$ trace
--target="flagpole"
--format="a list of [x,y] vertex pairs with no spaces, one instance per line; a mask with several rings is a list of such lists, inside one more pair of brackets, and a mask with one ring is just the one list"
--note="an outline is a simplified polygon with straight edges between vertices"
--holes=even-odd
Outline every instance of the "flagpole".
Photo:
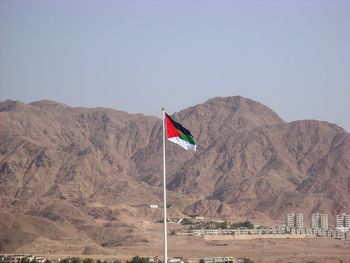
[[162,109],[162,113],[163,131],[163,208],[164,236],[164,263],[167,263],[167,210],[166,191],[166,171],[165,152],[165,112],[163,107]]

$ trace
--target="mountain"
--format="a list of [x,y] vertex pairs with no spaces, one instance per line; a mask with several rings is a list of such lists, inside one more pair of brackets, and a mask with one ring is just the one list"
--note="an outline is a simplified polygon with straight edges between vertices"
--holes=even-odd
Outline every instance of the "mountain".
[[[28,104],[14,101],[5,101],[0,104],[0,251],[33,253],[38,250],[82,254],[98,254],[109,253],[108,249],[129,244],[152,244],[154,227],[145,227],[146,222],[156,222],[162,219],[161,211],[149,208],[150,204],[162,205],[162,128],[160,118],[102,108],[73,108],[53,101],[41,101]],[[186,151],[174,144],[167,142],[167,183],[171,217],[182,217],[193,214],[235,220],[249,219],[260,223],[283,222],[286,213],[292,211],[303,211],[306,225],[310,214],[317,211],[328,213],[330,222],[334,221],[335,213],[350,212],[350,134],[338,126],[325,122],[310,120],[287,123],[269,108],[252,100],[237,96],[224,98],[214,98],[174,114],[174,119],[190,129],[197,142],[197,152]]]

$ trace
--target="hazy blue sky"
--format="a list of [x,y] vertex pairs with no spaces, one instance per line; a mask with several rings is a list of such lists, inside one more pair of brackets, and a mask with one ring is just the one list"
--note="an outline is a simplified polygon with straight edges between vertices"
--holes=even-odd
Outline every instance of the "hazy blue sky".
[[83,0],[79,1],[51,0],[0,0],[0,100],[12,99],[27,102],[44,99],[56,100],[72,106],[103,106],[135,113],[160,116],[160,110],[163,106],[170,113],[195,105],[215,96],[241,95],[258,101],[270,107],[287,121],[302,119],[317,119],[336,123],[350,131],[350,1],[331,0],[327,1],[300,0],[280,1],[276,0],[206,1],[164,1],[131,0],[119,1]]

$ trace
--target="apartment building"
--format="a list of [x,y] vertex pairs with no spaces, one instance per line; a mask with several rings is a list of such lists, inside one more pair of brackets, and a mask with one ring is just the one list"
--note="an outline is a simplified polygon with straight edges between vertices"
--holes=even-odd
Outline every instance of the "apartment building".
[[287,214],[286,224],[287,228],[302,228],[304,227],[303,218],[303,214],[301,213],[297,213],[294,212]]
[[350,228],[350,215],[348,215],[344,213],[337,215],[336,216],[336,227],[339,228]]
[[315,229],[319,228],[322,229],[328,229],[328,216],[327,214],[315,213],[311,215],[311,228]]

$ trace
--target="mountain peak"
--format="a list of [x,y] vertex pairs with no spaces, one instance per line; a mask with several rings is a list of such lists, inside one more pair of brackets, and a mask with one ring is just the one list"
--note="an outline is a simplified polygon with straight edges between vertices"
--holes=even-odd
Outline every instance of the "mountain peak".
[[[212,136],[220,130],[224,136],[228,136],[231,133],[241,130],[250,129],[255,127],[284,124],[285,123],[277,114],[267,107],[260,103],[240,96],[233,96],[229,97],[217,97],[210,99],[205,102],[186,109],[174,114],[176,119],[177,119],[190,127],[193,126],[198,128],[202,130],[207,129],[212,132]],[[194,130],[194,134],[196,134],[196,128]],[[199,129],[197,133],[200,133]]]
[[35,101],[30,103],[30,105],[34,106],[45,107],[57,107],[64,108],[68,108],[70,107],[62,103],[50,100],[45,99],[43,100]]
[[25,104],[21,102],[12,100],[5,100],[7,101],[0,102],[0,112],[7,112],[17,110],[20,108],[25,107]]
[[210,99],[204,103],[209,105],[212,106],[218,105],[219,106],[226,107],[235,112],[238,112],[243,113],[244,111],[248,114],[269,115],[275,120],[273,122],[277,121],[278,122],[283,122],[283,121],[276,113],[266,106],[258,102],[251,99],[246,98],[242,96],[231,96],[229,97],[217,97]]

